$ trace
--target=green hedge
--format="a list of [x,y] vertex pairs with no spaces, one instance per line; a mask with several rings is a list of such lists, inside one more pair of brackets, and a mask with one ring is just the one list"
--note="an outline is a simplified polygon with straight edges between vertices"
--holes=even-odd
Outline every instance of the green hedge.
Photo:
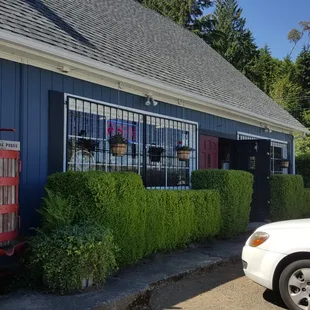
[[218,234],[221,222],[220,209],[220,200],[218,191],[205,191],[207,190],[193,191],[147,190],[146,193],[147,202],[145,239],[146,243],[146,255],[157,251],[173,249],[177,246],[184,245],[191,241],[209,238]]
[[302,176],[298,175],[273,175],[270,180],[271,202],[270,209],[271,217],[272,221],[277,221],[284,220],[295,219],[303,217],[305,203],[304,200],[304,184]]
[[310,218],[310,189],[308,188],[307,187],[304,191],[304,208],[303,217],[306,218]]
[[304,180],[305,186],[305,187],[310,188],[310,154],[303,154],[296,157],[296,170],[297,174],[302,175]]
[[249,221],[253,189],[253,178],[252,174],[243,171],[225,170],[199,170],[193,172],[192,179],[192,185],[193,189],[214,189],[220,191],[221,203],[221,212],[222,222],[220,234],[221,238],[228,238],[237,235],[237,234],[245,231]]
[[[145,190],[141,177],[134,173],[107,173],[95,172],[74,172],[58,173],[49,177],[46,188],[50,192],[59,196],[62,200],[64,205],[75,206],[66,210],[61,202],[45,207],[42,213],[45,227],[52,227],[61,224],[72,225],[86,220],[91,223],[96,223],[111,230],[116,244],[120,249],[117,259],[119,265],[131,264],[151,253],[160,250],[169,250],[198,239],[212,237],[218,233],[220,225],[219,194],[214,191],[153,191]],[[61,212],[64,212],[65,222],[59,220]],[[57,213],[57,217],[53,218],[53,213]]]

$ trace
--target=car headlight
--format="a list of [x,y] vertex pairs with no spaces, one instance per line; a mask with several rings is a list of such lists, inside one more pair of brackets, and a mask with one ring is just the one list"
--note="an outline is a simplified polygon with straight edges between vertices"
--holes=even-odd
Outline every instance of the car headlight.
[[253,247],[257,247],[262,244],[269,238],[269,234],[264,232],[256,232],[250,237],[249,242],[249,246]]

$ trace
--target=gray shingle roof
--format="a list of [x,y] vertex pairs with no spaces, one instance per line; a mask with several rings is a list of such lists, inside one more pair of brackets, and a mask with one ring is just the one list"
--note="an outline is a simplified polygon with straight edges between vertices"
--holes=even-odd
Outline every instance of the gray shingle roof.
[[192,33],[182,28],[166,18],[146,8],[132,0],[0,0],[0,29],[8,31],[40,41],[90,58],[97,61],[178,87],[193,93],[217,100],[225,104],[244,109],[245,115],[247,111],[296,127],[303,128],[301,124],[275,103],[202,40]]

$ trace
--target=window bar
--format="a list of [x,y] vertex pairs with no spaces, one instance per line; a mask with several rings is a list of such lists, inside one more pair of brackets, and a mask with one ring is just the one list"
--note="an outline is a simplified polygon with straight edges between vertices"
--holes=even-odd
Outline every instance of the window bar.
[[[140,168],[141,162],[141,129],[144,129],[141,126],[141,117],[142,116],[138,115],[138,123],[137,121],[138,126],[136,130],[137,140],[138,157],[138,174],[141,175],[141,166]],[[137,130],[138,128],[138,132]]]
[[74,112],[75,116],[75,124],[74,141],[74,160],[73,164],[74,166],[74,170],[75,172],[77,168],[76,164],[77,166],[77,158],[76,154],[77,150],[77,123],[78,119],[77,112],[77,101],[78,100],[74,99],[75,104],[75,108]]
[[96,141],[95,158],[95,170],[102,170],[102,166],[97,166],[103,163],[100,162],[100,144],[101,142],[99,130],[100,122],[101,115],[100,117],[99,112],[99,104],[97,104],[96,107]]
[[143,125],[144,123],[143,130],[143,179],[146,186],[147,182],[146,184],[147,165],[147,116],[145,115],[143,115]]

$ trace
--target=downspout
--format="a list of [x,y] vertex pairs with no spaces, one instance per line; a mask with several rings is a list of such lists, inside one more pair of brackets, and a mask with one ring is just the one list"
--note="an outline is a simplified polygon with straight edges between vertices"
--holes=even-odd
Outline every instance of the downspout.
[[293,147],[292,162],[292,174],[295,175],[296,173],[295,157],[295,139],[293,136]]

